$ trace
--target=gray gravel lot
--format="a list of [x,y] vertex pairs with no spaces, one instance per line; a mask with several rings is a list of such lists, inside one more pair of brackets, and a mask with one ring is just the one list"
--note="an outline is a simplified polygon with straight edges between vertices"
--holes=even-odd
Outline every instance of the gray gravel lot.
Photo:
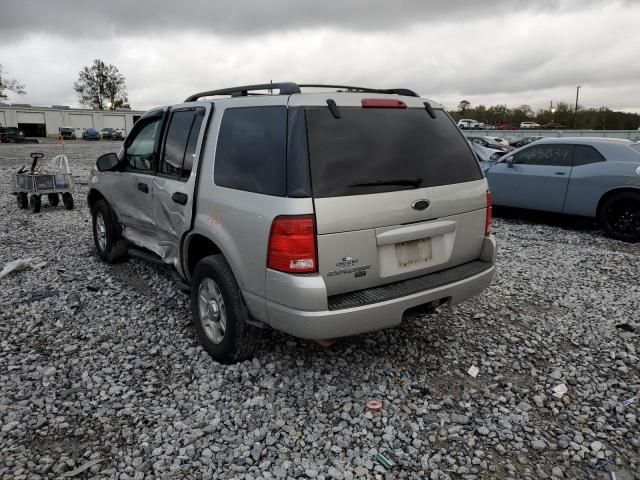
[[[0,268],[16,258],[39,257],[47,263],[42,269],[14,272],[0,282],[0,478],[61,478],[67,471],[79,478],[295,478],[420,478],[439,479],[608,478],[611,470],[620,479],[640,479],[640,427],[637,419],[640,400],[625,406],[619,402],[640,395],[640,247],[606,239],[595,228],[562,227],[565,221],[540,223],[509,217],[494,221],[499,246],[498,273],[493,285],[479,297],[433,315],[409,319],[396,329],[343,339],[329,349],[271,331],[254,361],[226,367],[213,362],[194,341],[187,301],[164,270],[134,261],[112,267],[100,262],[94,254],[85,184],[77,186],[75,211],[49,207],[45,199],[41,215],[19,210],[6,185],[10,173],[29,161],[28,152],[41,149],[48,157],[61,151],[61,145],[2,145],[0,154]],[[98,154],[118,149],[116,142],[77,142],[65,145],[78,182],[86,183],[88,171]],[[398,465],[387,471],[371,457],[384,449],[394,453]],[[382,413],[363,411],[368,399],[382,400]],[[560,399],[554,397],[552,388],[563,382],[569,391]],[[83,472],[74,471],[91,460],[101,460]],[[481,371],[475,379],[466,373],[473,364]],[[595,466],[607,459],[614,461],[599,471]],[[615,327],[627,323],[630,331]]]

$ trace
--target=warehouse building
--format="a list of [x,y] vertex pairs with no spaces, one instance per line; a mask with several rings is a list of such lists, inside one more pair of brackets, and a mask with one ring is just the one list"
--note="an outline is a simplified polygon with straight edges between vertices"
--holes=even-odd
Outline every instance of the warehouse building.
[[27,137],[49,137],[56,138],[59,134],[59,127],[70,127],[75,129],[77,138],[81,138],[83,131],[90,128],[98,130],[105,128],[112,128],[122,132],[123,136],[127,135],[136,121],[145,112],[129,110],[105,110],[76,109],[68,106],[55,106],[47,107],[33,106],[26,104],[0,104],[0,126],[9,127],[19,127]]

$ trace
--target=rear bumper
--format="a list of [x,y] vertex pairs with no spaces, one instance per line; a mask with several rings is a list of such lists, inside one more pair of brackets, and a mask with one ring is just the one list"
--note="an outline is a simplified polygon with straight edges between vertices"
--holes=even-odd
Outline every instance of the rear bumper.
[[[298,337],[310,339],[322,339],[343,337],[396,326],[401,323],[404,312],[409,309],[434,302],[441,301],[454,305],[476,295],[489,286],[494,275],[495,269],[492,250],[490,258],[484,258],[480,261],[455,267],[445,271],[382,288],[365,290],[337,299],[329,299],[329,309],[318,311],[308,311],[290,307],[267,300],[266,305],[267,314],[272,327]],[[381,301],[375,301],[376,298],[387,298]],[[469,268],[471,264],[476,264],[474,269]],[[403,295],[403,290],[411,293]],[[491,247],[495,245],[491,238]],[[420,286],[425,288],[419,291]]]

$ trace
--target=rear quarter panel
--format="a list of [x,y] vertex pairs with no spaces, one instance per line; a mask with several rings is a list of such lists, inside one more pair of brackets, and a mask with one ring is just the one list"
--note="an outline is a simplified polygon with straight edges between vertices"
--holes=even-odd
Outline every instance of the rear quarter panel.
[[640,192],[640,176],[636,171],[639,164],[628,162],[608,161],[575,167],[572,170],[564,205],[563,213],[596,218],[598,205],[601,198],[608,192],[620,188],[637,188]]

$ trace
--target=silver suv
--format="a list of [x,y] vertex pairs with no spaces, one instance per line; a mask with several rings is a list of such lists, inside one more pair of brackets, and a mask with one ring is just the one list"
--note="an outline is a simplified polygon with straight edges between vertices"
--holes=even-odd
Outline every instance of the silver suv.
[[[151,110],[138,120],[119,153],[100,156],[91,177],[88,201],[92,213],[94,241],[100,257],[108,262],[118,262],[137,251],[171,266],[190,288],[192,316],[196,335],[207,352],[218,361],[229,363],[249,358],[257,347],[265,325],[306,339],[330,339],[396,326],[408,310],[429,310],[443,303],[456,304],[486,289],[494,274],[495,242],[491,232],[491,203],[486,180],[466,140],[441,106],[406,89],[383,90],[338,86],[301,85],[282,83],[239,87],[198,93],[183,103]],[[314,88],[316,93],[302,93],[302,88]]]

